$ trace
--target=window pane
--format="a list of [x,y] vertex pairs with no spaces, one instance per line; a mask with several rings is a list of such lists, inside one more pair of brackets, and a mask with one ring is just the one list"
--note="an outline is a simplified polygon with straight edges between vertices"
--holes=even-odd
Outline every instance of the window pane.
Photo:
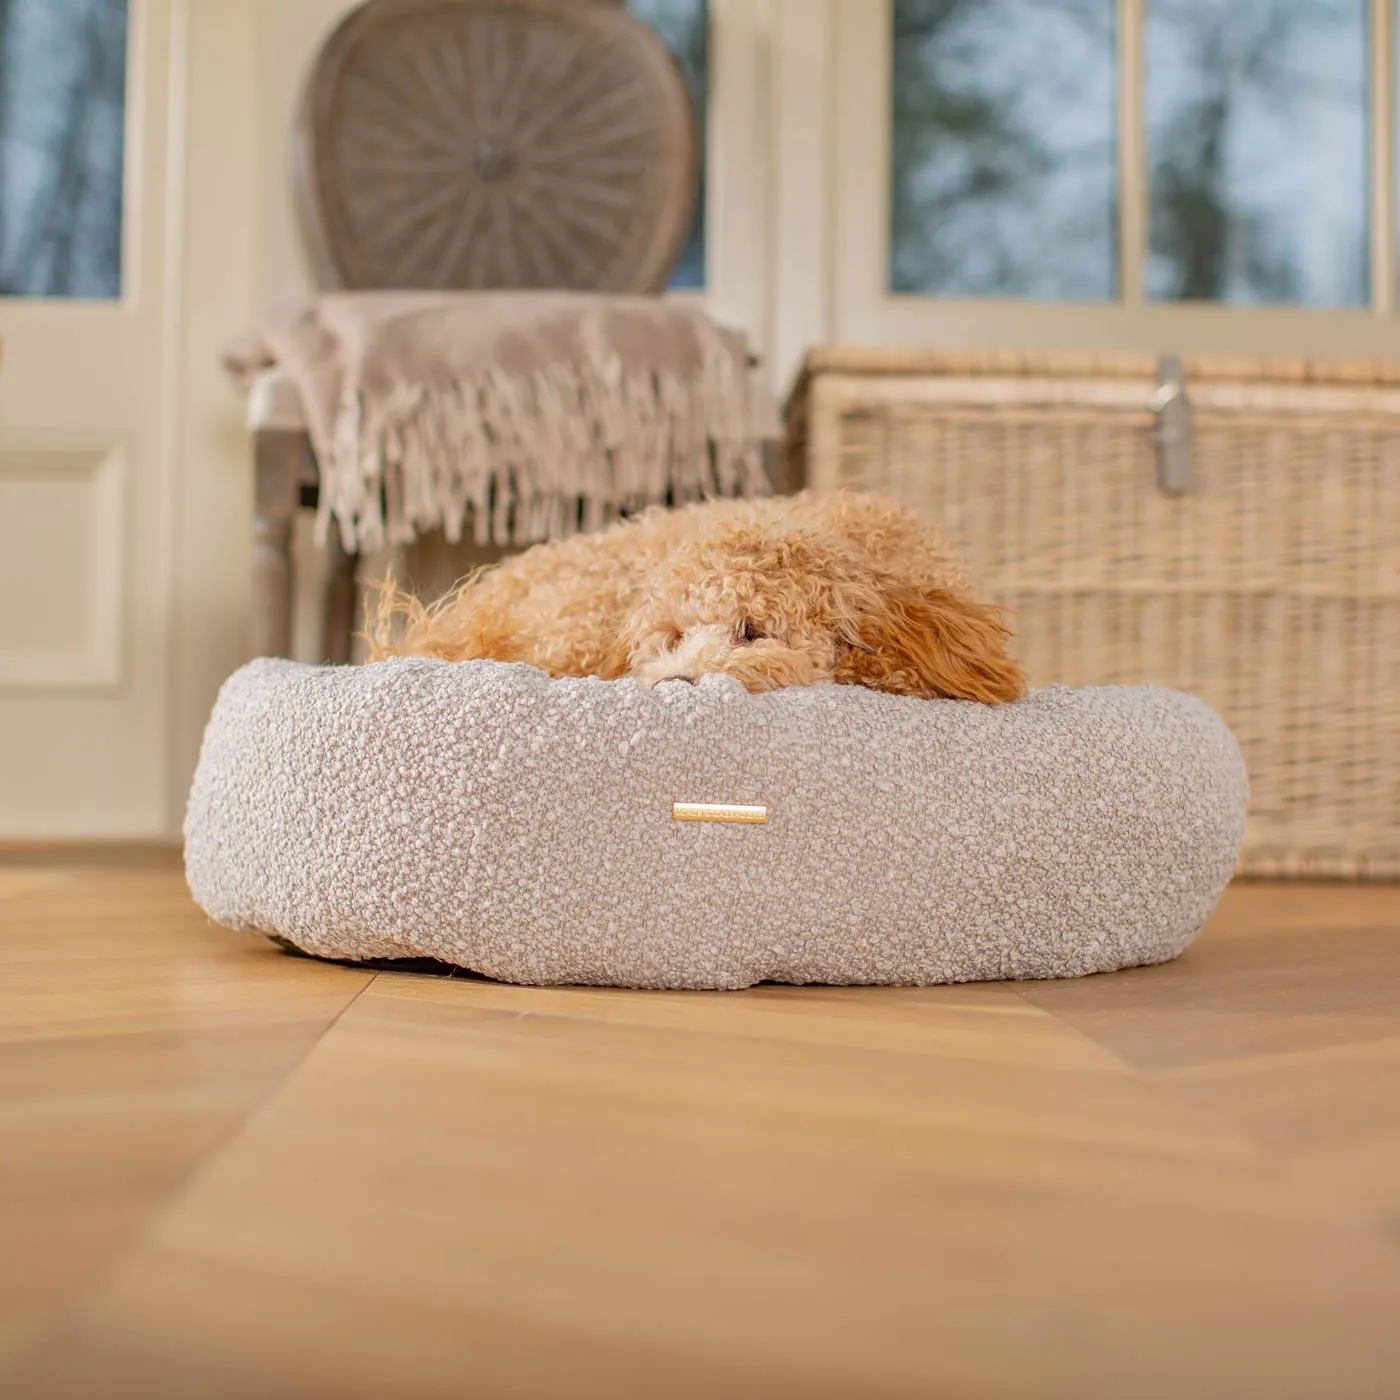
[[1111,299],[1116,287],[1116,137],[1115,0],[894,0],[890,284],[892,291],[959,296],[1016,296],[1079,300]]
[[701,135],[700,162],[700,188],[691,235],[671,280],[672,288],[699,289],[705,286],[705,229],[706,195],[704,134],[707,128],[708,61],[708,17],[706,0],[626,0],[627,9],[649,23],[659,34],[677,58],[685,75],[695,107]]
[[0,294],[31,297],[115,298],[121,294],[121,278],[127,0],[0,0]]
[[1368,12],[1362,0],[1151,0],[1147,30],[1147,120],[1151,183],[1149,293],[1154,299],[1345,306],[1365,304],[1369,298],[1367,178]]

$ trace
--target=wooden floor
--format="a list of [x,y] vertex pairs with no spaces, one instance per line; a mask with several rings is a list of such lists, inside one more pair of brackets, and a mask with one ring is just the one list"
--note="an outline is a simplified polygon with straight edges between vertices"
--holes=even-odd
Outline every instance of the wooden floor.
[[210,928],[188,901],[176,865],[156,858],[124,869],[10,863],[0,870],[0,1396],[97,1400],[416,1400],[420,1397],[803,1397],[1323,1400],[1400,1396],[1400,889],[1236,887],[1197,946],[1177,964],[1070,983],[912,990],[762,988],[738,995],[516,989],[478,981],[363,972],[292,959],[256,940]]

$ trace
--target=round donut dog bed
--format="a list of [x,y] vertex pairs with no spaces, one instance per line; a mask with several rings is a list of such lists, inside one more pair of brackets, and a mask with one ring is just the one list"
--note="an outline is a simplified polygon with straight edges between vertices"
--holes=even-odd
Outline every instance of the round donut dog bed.
[[186,873],[196,900],[219,923],[274,935],[313,955],[339,959],[434,958],[509,982],[738,989],[761,981],[890,984],[1073,976],[1165,960],[1181,953],[1212,910],[1233,870],[1243,834],[1248,785],[1237,745],[1222,721],[1198,700],[1160,688],[1049,689],[1008,707],[910,699],[839,685],[751,694],[726,676],[644,690],[631,681],[555,680],[526,665],[403,659],[366,667],[326,668],[263,659],[227,681],[207,729],[186,817]]

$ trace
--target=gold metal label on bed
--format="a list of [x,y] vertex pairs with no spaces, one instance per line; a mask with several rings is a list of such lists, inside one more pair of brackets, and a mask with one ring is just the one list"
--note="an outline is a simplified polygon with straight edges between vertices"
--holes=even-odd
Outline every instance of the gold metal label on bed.
[[705,822],[751,824],[765,824],[767,820],[767,806],[749,805],[677,802],[672,807],[673,820],[683,822]]

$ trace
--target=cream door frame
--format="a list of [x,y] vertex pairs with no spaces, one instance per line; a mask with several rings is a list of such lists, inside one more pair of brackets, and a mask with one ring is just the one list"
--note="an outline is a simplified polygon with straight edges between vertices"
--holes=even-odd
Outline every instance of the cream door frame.
[[834,83],[837,65],[834,0],[773,0],[770,40],[769,104],[765,128],[771,169],[768,266],[771,379],[775,389],[789,385],[807,348],[832,339],[835,284],[834,227],[836,220]]
[[[832,201],[829,339],[850,345],[867,345],[1200,352],[1358,357],[1400,355],[1400,330],[1393,322],[1395,269],[1392,110],[1395,0],[1375,0],[1372,6],[1372,256],[1373,306],[1363,311],[1319,311],[1284,308],[1243,309],[1201,304],[1150,305],[1143,298],[1139,265],[1127,258],[1118,304],[1079,304],[1026,301],[946,299],[890,294],[887,288],[891,7],[889,0],[825,0],[826,51],[840,55],[831,65],[833,114],[828,187],[841,193]],[[1120,111],[1121,246],[1142,249],[1146,234],[1146,183],[1143,173],[1140,54],[1146,0],[1118,0]],[[795,9],[808,10],[802,0],[787,0]],[[824,7],[812,6],[814,21]]]
[[266,219],[260,165],[264,76],[262,4],[247,0],[175,0],[179,22],[171,58],[184,119],[179,139],[178,188],[171,192],[171,218],[180,229],[181,255],[178,308],[172,316],[171,350],[178,366],[168,426],[172,446],[172,586],[166,613],[170,650],[166,682],[169,712],[164,759],[164,808],[157,836],[178,836],[203,729],[220,685],[248,657],[251,606],[252,456],[242,406],[220,367],[220,349],[230,335],[250,325],[263,306],[264,272],[259,234]]
[[711,46],[707,167],[706,287],[698,299],[718,318],[743,328],[767,364],[772,336],[768,299],[771,258],[768,235],[771,212],[771,182],[767,130],[774,0],[709,0]]
[[[0,471],[23,472],[41,485],[70,480],[92,522],[92,540],[66,539],[89,640],[73,653],[10,654],[0,673],[0,840],[161,839],[177,835],[200,734],[219,683],[245,656],[247,629],[248,452],[239,409],[218,368],[218,345],[254,312],[257,285],[255,253],[258,13],[246,0],[131,0],[123,295],[116,303],[0,302],[0,328],[9,352],[0,381]],[[41,615],[51,600],[31,595],[21,602]]]
[[[238,0],[131,0],[122,295],[114,302],[11,300],[0,304],[0,330],[8,350],[0,387],[0,489],[20,487],[7,503],[12,520],[32,519],[32,556],[62,583],[53,594],[39,588],[9,603],[23,609],[0,634],[0,840],[163,837],[178,830],[194,713],[207,705],[217,668],[243,644],[241,635],[213,662],[208,651],[209,618],[190,619],[189,603],[212,584],[225,599],[235,577],[223,539],[227,513],[208,504],[236,467],[225,438],[230,405],[214,396],[201,357],[213,364],[212,323],[235,306],[243,317],[248,284],[227,234],[214,227],[214,206],[239,182],[239,129],[253,99],[227,87],[229,56],[210,35],[238,30],[248,8]],[[196,142],[184,118],[187,106],[199,114],[203,138]],[[211,530],[196,546],[184,533],[194,523]],[[224,611],[240,625],[237,601]]]

